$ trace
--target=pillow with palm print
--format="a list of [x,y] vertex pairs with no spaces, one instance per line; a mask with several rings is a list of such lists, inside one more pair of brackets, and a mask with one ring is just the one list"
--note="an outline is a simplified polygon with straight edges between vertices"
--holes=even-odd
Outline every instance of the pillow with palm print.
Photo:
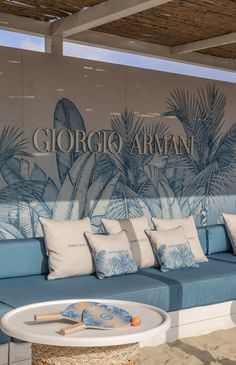
[[157,258],[159,262],[161,271],[167,271],[180,269],[187,268],[194,268],[199,267],[189,244],[183,226],[178,227],[173,229],[165,230],[154,231],[148,230],[145,231],[150,240]]
[[199,265],[196,261],[190,248],[189,244],[184,243],[182,244],[169,246],[165,245],[162,245],[156,249],[156,254],[160,263],[160,269],[163,273],[164,272],[175,270],[190,268],[197,268],[200,266]]
[[89,232],[85,232],[85,236],[91,248],[94,261],[95,270],[98,278],[101,279],[108,277],[125,274],[135,273],[138,269],[133,256],[130,248],[130,244],[125,231],[121,231],[120,233],[108,235],[94,234]]
[[208,260],[203,251],[198,235],[195,222],[193,216],[189,216],[189,217],[182,218],[164,219],[152,218],[152,220],[156,230],[166,230],[173,229],[179,226],[183,227],[190,246],[193,254],[195,258],[198,263],[205,262],[209,261]]

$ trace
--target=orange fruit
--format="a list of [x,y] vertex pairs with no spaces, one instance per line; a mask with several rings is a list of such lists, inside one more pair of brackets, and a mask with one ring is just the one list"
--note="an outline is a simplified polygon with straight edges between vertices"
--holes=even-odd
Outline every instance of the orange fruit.
[[139,326],[141,323],[141,318],[138,316],[134,316],[131,321],[131,326]]

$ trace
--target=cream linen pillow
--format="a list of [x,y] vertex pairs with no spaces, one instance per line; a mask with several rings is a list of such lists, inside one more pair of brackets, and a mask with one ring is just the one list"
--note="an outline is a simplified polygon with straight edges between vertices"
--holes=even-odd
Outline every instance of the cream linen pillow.
[[137,271],[137,266],[135,262],[131,251],[129,242],[125,231],[118,232],[120,233],[110,235],[94,234],[85,231],[85,235],[92,250],[96,272],[99,279],[104,279],[102,278],[126,274],[133,273]]
[[235,256],[236,254],[236,215],[232,214],[228,214],[222,213],[223,218],[225,223],[226,228],[234,254]]
[[206,256],[205,256],[200,243],[195,223],[194,219],[192,216],[185,218],[168,219],[164,219],[152,218],[152,220],[156,230],[162,230],[171,229],[175,228],[179,226],[183,226],[186,236],[190,246],[192,252],[195,258],[196,262],[200,263],[201,262],[207,262],[208,260]]
[[92,232],[92,230],[89,217],[79,220],[58,221],[42,218],[40,218],[44,234],[47,252],[49,259],[49,273],[48,278],[49,280],[72,276],[91,274],[94,270],[92,255],[84,235],[84,231]]
[[164,272],[168,271],[181,269],[186,268],[194,268],[199,267],[193,255],[185,233],[183,226],[178,227],[173,229],[165,230],[158,230],[156,231],[146,230],[146,233],[150,240],[160,265],[160,270]]
[[136,264],[140,268],[151,267],[158,264],[152,248],[148,239],[145,233],[145,229],[150,229],[148,222],[145,216],[142,216],[137,218],[116,220],[110,219],[102,219],[102,222],[107,233],[110,234],[114,234],[124,230],[126,231],[127,235]]

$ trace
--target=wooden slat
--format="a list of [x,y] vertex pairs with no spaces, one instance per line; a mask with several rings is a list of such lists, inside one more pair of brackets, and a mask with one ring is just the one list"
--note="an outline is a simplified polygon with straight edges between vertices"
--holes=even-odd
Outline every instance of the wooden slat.
[[147,42],[173,46],[219,36],[236,31],[236,24],[235,20],[236,14],[236,1],[226,0],[214,0],[216,1],[201,0],[197,1],[193,0],[175,0],[169,3],[131,16],[94,29],[94,30],[102,32],[135,39]]
[[211,55],[223,58],[230,59],[236,59],[236,44],[230,44],[232,45],[227,45],[219,47],[216,47],[205,50],[199,51],[203,54]]
[[12,1],[0,0],[0,11],[6,13],[28,17],[39,20],[45,20],[47,21],[52,20],[56,20],[59,18],[63,18],[71,14],[73,14],[86,7],[92,6],[102,2],[104,0],[39,0],[14,0]]

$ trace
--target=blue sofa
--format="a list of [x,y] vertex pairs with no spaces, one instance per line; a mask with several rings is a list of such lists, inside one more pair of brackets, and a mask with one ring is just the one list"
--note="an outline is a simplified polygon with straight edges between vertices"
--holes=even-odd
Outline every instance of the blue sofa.
[[[168,311],[177,311],[181,309],[207,305],[229,301],[236,299],[236,258],[233,254],[227,233],[223,225],[215,225],[197,229],[204,252],[208,255],[209,262],[200,264],[200,268],[175,271],[164,273],[157,268],[142,269],[137,273],[131,275],[108,278],[101,280],[97,279],[95,275],[80,276],[48,281],[46,277],[48,270],[47,258],[43,239],[29,239],[0,241],[0,316],[13,308],[36,302],[60,299],[87,298],[107,298],[136,301],[156,306]],[[3,344],[13,340],[0,332],[0,343]]]

